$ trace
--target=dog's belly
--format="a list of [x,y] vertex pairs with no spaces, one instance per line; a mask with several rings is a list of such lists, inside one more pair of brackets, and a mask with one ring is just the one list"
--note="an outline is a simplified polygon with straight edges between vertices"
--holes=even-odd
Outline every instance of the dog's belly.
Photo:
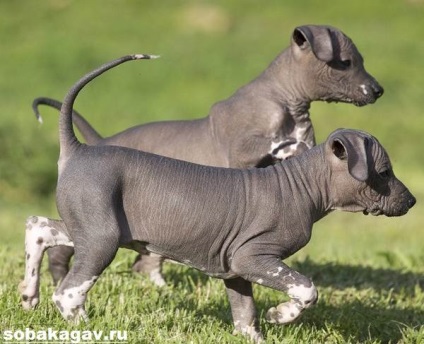
[[[143,216],[143,222],[134,223],[130,219],[128,228],[130,232],[125,237],[121,237],[121,245],[142,253],[146,251],[152,252],[195,268],[205,273],[215,277],[227,278],[232,275],[230,265],[231,248],[237,232],[237,226],[231,225],[228,220],[218,216],[212,216],[207,209],[203,210],[204,214],[193,221],[181,207],[178,211],[172,212],[173,216],[166,210],[160,212],[153,210]],[[209,218],[205,217],[209,212]]]
[[236,276],[228,266],[227,259],[221,257],[217,254],[208,254],[202,251],[198,246],[190,248],[184,246],[168,245],[164,244],[160,245],[146,242],[132,241],[133,242],[122,243],[121,247],[134,250],[142,254],[153,253],[158,254],[164,257],[196,269],[210,276],[220,278],[232,278]]
[[235,273],[232,273],[230,268],[225,268],[226,264],[219,261],[219,259],[215,259],[209,260],[206,255],[193,255],[191,251],[177,252],[172,252],[168,250],[151,244],[146,244],[146,250],[150,252],[155,253],[172,260],[181,263],[185,265],[196,269],[212,277],[223,278],[223,279],[236,277]]

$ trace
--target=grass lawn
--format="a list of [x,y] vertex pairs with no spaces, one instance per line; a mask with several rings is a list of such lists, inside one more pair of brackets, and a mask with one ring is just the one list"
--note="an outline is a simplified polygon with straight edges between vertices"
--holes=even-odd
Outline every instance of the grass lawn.
[[2,110],[0,123],[0,331],[32,329],[128,331],[128,343],[248,343],[243,337],[232,335],[231,314],[222,282],[185,267],[169,263],[165,264],[167,287],[157,288],[141,275],[133,274],[130,269],[135,253],[122,250],[89,294],[87,307],[91,322],[74,327],[63,321],[51,299],[53,289],[45,261],[42,269],[41,302],[35,311],[25,312],[21,307],[17,288],[24,271],[24,222],[28,215],[57,216],[54,201],[58,153],[57,112],[43,107],[44,125],[40,126],[33,118],[30,106],[33,98],[43,95],[61,99],[73,83],[87,71],[111,59],[130,53],[162,54],[161,59],[124,65],[109,72],[92,83],[79,96],[76,107],[101,134],[110,135],[133,125],[148,121],[204,117],[213,103],[229,96],[239,87],[258,75],[281,50],[288,46],[294,26],[311,23],[330,24],[340,28],[352,38],[364,56],[366,68],[385,87],[385,94],[375,105],[359,108],[344,104],[314,103],[311,110],[318,142],[322,142],[331,131],[339,127],[359,128],[374,134],[389,152],[397,176],[407,185],[418,200],[417,205],[403,218],[387,218],[335,212],[315,225],[311,243],[286,262],[314,280],[320,295],[317,305],[306,311],[296,323],[282,327],[266,323],[264,315],[268,309],[286,299],[286,295],[255,285],[255,296],[266,343],[424,343],[424,157],[424,122],[421,114],[424,107],[424,41],[421,36],[424,31],[424,0],[404,0],[361,2],[318,2],[310,0],[266,1],[241,0],[229,1],[164,0],[155,2],[141,1],[28,0],[12,1],[2,0],[0,4],[0,102]]
[[[268,308],[287,298],[282,294],[260,286],[255,286],[255,295],[259,312],[262,316],[261,327],[269,343],[321,343],[325,342],[332,343],[418,343],[424,340],[423,309],[424,294],[422,233],[411,232],[412,223],[408,220],[375,218],[354,214],[333,214],[316,225],[311,243],[303,250],[288,260],[289,264],[313,279],[319,290],[320,299],[316,306],[306,311],[296,323],[283,327],[267,324],[262,318]],[[135,254],[123,249],[89,294],[87,306],[91,322],[76,327],[68,325],[62,320],[50,298],[54,290],[46,266],[43,267],[40,304],[35,311],[26,312],[21,309],[17,289],[24,267],[22,253],[18,251],[19,245],[5,245],[0,250],[1,273],[0,306],[4,315],[0,321],[1,327],[5,329],[23,329],[29,327],[35,330],[50,328],[74,330],[127,330],[130,343],[245,343],[244,338],[232,336],[231,316],[222,281],[208,278],[194,270],[169,263],[164,267],[168,286],[158,289],[144,277],[130,272],[130,267]]]

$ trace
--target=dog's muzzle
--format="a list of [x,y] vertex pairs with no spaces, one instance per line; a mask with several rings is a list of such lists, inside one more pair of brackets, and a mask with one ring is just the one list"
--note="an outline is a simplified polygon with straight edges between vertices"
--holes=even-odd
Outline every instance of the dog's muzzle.
[[384,215],[389,217],[393,217],[405,215],[416,203],[416,198],[411,194],[409,194],[406,200],[395,202],[392,206],[387,209],[383,207],[376,205],[367,209],[363,210],[363,214],[366,215],[370,214],[374,216]]
[[369,84],[361,84],[359,87],[359,92],[363,94],[362,95],[361,99],[357,99],[352,101],[354,105],[359,106],[364,106],[366,105],[375,103],[377,99],[381,97],[384,93],[384,89],[377,83],[371,83]]

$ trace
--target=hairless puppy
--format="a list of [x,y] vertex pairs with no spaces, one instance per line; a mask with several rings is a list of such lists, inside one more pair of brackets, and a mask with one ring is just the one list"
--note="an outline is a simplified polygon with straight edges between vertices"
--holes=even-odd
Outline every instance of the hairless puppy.
[[[208,116],[199,120],[159,122],[136,126],[108,138],[103,138],[75,111],[72,119],[89,145],[115,145],[137,149],[179,159],[210,166],[246,168],[251,167],[265,167],[279,160],[298,154],[316,145],[308,110],[312,101],[319,100],[351,103],[360,106],[372,103],[383,94],[383,89],[372,76],[365,71],[362,57],[351,40],[335,27],[307,25],[295,28],[292,34],[291,45],[280,54],[275,59],[261,75],[248,84],[239,89],[234,95],[213,105]],[[73,252],[72,248],[58,247],[49,252],[49,264],[55,282],[63,278],[68,270],[68,263]],[[156,284],[163,285],[164,281],[161,274],[161,257],[157,255],[145,256],[134,264],[134,270],[147,272]],[[60,109],[61,103],[47,98],[37,98],[32,105],[38,115],[38,104],[46,104]],[[63,225],[59,220],[49,220],[49,226],[58,227]]]
[[52,297],[63,317],[76,322],[87,317],[84,306],[87,294],[104,270],[114,258],[120,246],[140,252],[152,252],[193,267],[211,276],[223,279],[228,293],[235,329],[257,342],[262,340],[252,293],[252,282],[287,293],[291,300],[269,309],[266,315],[268,321],[279,324],[291,323],[305,310],[317,302],[318,292],[312,281],[282,262],[309,242],[313,224],[333,210],[370,213],[374,215],[400,216],[406,214],[417,200],[395,176],[387,153],[374,137],[362,131],[341,129],[332,133],[324,143],[290,159],[262,169],[230,169],[204,166],[118,146],[92,146],[81,144],[75,135],[72,124],[72,110],[75,99],[82,88],[93,79],[107,70],[126,61],[150,58],[150,55],[129,55],[108,63],[87,74],[74,85],[66,96],[61,110],[59,130],[60,142],[60,154],[58,164],[57,207],[65,225],[58,230],[50,227],[47,221],[36,218],[28,221],[25,244],[26,260],[25,279],[21,286],[23,306],[28,309],[38,304],[38,284],[41,259],[45,248],[60,244],[74,246],[76,261]]

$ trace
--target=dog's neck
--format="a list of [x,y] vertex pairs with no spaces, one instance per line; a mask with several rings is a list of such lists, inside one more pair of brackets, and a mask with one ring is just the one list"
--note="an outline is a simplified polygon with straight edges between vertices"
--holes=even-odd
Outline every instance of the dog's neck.
[[298,69],[302,67],[298,63],[294,61],[290,48],[287,48],[274,59],[268,67],[255,81],[267,84],[265,88],[269,90],[270,97],[282,107],[284,107],[293,119],[300,122],[304,121],[305,117],[309,117],[309,111],[311,102],[316,100],[309,93],[301,77],[304,73]]
[[324,160],[324,147],[321,145],[313,148],[300,155],[278,163],[273,166],[279,179],[283,196],[294,197],[293,201],[298,204],[302,204],[302,208],[307,209],[302,216],[310,216],[309,220],[313,223],[319,220],[331,212],[331,204],[328,181],[329,169]]
[[[310,97],[308,92],[298,73],[299,66],[293,60],[291,56],[290,47],[278,55],[263,72],[250,82],[238,89],[233,95],[226,99],[215,104],[219,107],[224,106],[228,107],[229,111],[222,112],[217,110],[217,112],[232,117],[245,116],[247,115],[256,117],[257,115],[266,116],[268,112],[275,110],[275,105],[278,105],[286,114],[291,116],[296,121],[304,121],[305,117],[309,117],[309,110],[312,101],[317,100]],[[240,104],[248,104],[250,107],[250,111],[240,111]],[[259,114],[255,104],[261,104]],[[214,110],[210,114],[214,115]]]

